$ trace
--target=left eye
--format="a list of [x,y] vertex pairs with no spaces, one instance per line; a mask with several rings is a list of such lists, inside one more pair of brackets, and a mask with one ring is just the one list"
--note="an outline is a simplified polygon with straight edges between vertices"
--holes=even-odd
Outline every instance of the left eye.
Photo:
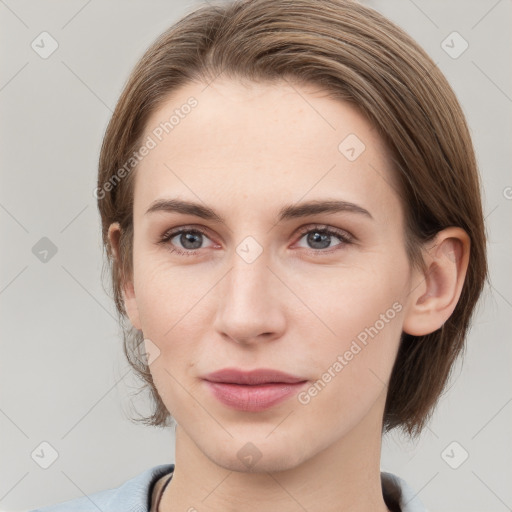
[[340,231],[331,229],[326,227],[321,227],[317,228],[309,229],[302,234],[301,241],[305,236],[308,243],[313,245],[312,249],[325,249],[331,247],[330,239],[334,237],[340,239],[340,243],[334,245],[342,245],[350,243],[350,239],[349,235]]

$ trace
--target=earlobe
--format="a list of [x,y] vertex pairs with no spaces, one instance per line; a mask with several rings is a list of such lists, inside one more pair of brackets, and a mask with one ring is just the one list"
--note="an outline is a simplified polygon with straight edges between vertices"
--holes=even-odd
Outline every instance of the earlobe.
[[[129,318],[134,328],[138,330],[141,330],[140,320],[133,282],[130,280],[123,279],[121,285],[124,307]],[[121,265],[120,258],[119,241],[120,243],[121,227],[117,221],[109,226],[108,235],[112,255],[115,260],[117,265]]]
[[468,267],[470,250],[470,238],[462,228],[450,227],[439,232],[432,243],[425,250],[424,257],[427,269],[423,272],[417,272],[411,283],[411,291],[408,298],[408,306],[403,325],[404,332],[416,336],[422,336],[433,332],[438,329],[446,322],[453,312],[459,300]]

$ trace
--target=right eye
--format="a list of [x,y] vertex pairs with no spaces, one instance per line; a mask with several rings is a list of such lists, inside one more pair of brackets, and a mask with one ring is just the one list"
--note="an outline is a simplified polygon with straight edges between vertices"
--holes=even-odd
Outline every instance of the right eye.
[[[161,237],[159,243],[166,245],[171,252],[175,252],[181,255],[191,256],[196,254],[201,247],[204,238],[207,238],[206,233],[196,228],[181,228],[168,231]],[[181,243],[182,247],[176,247],[177,243]],[[175,237],[177,242],[171,242]]]

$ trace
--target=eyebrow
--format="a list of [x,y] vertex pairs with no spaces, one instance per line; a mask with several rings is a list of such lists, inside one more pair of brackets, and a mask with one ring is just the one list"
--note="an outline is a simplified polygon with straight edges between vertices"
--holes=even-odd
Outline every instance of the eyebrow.
[[[374,219],[370,212],[357,204],[341,200],[315,200],[296,204],[286,205],[279,210],[277,222],[295,219],[317,214],[347,212],[361,214],[371,219]],[[164,199],[155,200],[150,206],[144,214],[163,211],[166,212],[187,214],[195,216],[218,223],[225,223],[225,219],[212,209],[199,203],[175,199]]]

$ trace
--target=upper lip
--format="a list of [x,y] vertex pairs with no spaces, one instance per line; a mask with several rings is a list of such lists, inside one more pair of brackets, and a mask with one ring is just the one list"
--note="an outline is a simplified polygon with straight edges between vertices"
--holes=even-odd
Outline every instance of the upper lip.
[[225,368],[211,373],[203,377],[203,379],[213,382],[229,383],[251,385],[255,385],[269,383],[296,383],[305,381],[306,379],[299,377],[273,369],[268,369],[264,368],[260,369],[256,369],[249,371],[244,371],[234,368]]

